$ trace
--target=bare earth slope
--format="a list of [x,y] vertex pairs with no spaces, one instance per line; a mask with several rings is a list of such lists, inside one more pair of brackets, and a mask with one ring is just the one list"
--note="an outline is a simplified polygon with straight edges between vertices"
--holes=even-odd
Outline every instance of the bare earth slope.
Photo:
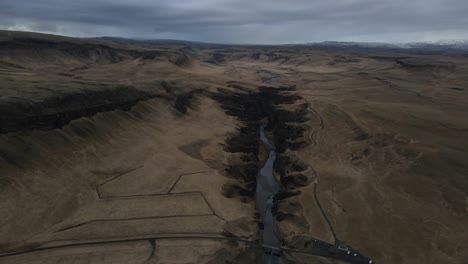
[[[339,240],[378,263],[464,263],[468,258],[467,245],[468,137],[468,57],[461,55],[422,55],[322,50],[303,47],[228,47],[140,46],[29,33],[0,31],[0,215],[0,254],[22,253],[0,257],[1,263],[262,263],[261,226],[255,207],[255,176],[268,155],[258,139],[258,123],[263,122],[278,152],[275,175],[281,184],[281,191],[275,198],[276,226],[284,247],[283,260],[288,263],[339,263],[335,260],[291,252],[286,249],[312,251],[318,239],[333,244]],[[314,198],[319,200],[335,234],[336,240]]]

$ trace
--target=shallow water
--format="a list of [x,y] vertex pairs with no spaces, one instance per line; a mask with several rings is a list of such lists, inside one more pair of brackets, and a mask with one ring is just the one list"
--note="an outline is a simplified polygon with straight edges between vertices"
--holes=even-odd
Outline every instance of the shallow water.
[[[268,247],[277,248],[281,248],[281,241],[276,232],[275,225],[275,220],[272,214],[273,200],[274,195],[279,191],[280,187],[273,174],[273,167],[276,157],[276,153],[274,145],[268,139],[265,134],[264,126],[260,126],[260,138],[269,152],[269,156],[268,159],[257,175],[256,198],[256,204],[257,210],[261,215],[264,227],[263,234],[263,244]],[[270,252],[270,254],[264,253],[264,263],[283,263],[278,250],[271,250],[266,249],[265,252]]]

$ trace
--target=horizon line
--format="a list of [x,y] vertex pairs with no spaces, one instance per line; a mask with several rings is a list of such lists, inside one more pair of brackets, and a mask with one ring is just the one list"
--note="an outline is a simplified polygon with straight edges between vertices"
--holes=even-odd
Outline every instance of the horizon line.
[[463,43],[468,45],[468,39],[454,39],[446,40],[424,41],[393,42],[371,41],[363,41],[341,40],[327,40],[306,42],[276,43],[244,43],[240,42],[236,43],[222,42],[215,42],[195,40],[180,39],[162,38],[134,37],[115,36],[109,35],[93,36],[85,37],[73,36],[51,32],[31,31],[14,30],[4,29],[0,29],[0,31],[11,32],[29,33],[73,38],[80,39],[88,39],[111,38],[141,41],[172,41],[187,42],[204,44],[223,45],[232,45],[247,46],[251,45],[266,46],[275,46],[298,45],[306,45],[328,43],[345,43],[368,44],[398,45],[413,44],[444,44],[446,45],[459,43]]

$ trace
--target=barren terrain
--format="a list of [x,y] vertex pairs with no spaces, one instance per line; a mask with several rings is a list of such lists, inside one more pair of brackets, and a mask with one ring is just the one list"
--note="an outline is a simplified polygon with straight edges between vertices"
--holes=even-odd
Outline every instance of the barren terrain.
[[0,215],[0,263],[262,263],[262,224],[255,208],[255,177],[269,155],[259,140],[259,124],[266,124],[267,135],[276,146],[275,175],[282,188],[274,200],[277,231],[283,242],[283,260],[287,263],[342,263],[337,260],[304,254],[317,249],[317,240],[333,244],[344,240],[350,251],[362,254],[377,263],[466,263],[468,236],[468,176],[468,59],[467,55],[409,54],[380,51],[344,51],[306,47],[229,46],[223,47],[197,47],[170,45],[133,45],[100,40],[80,39],[29,33],[0,31]]

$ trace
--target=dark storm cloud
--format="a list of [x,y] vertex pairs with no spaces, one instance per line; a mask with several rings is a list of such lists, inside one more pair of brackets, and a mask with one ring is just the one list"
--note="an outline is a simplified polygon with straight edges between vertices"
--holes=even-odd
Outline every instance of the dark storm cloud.
[[132,1],[116,0],[78,0],[74,1],[52,0],[30,1],[0,0],[0,28],[16,30],[29,30],[78,36],[115,35],[127,37],[172,38],[219,42],[252,43],[287,43],[332,40],[377,41],[393,42],[468,38],[468,3],[464,0],[392,0],[297,0],[293,1],[255,0],[216,0],[180,1],[136,0]]

